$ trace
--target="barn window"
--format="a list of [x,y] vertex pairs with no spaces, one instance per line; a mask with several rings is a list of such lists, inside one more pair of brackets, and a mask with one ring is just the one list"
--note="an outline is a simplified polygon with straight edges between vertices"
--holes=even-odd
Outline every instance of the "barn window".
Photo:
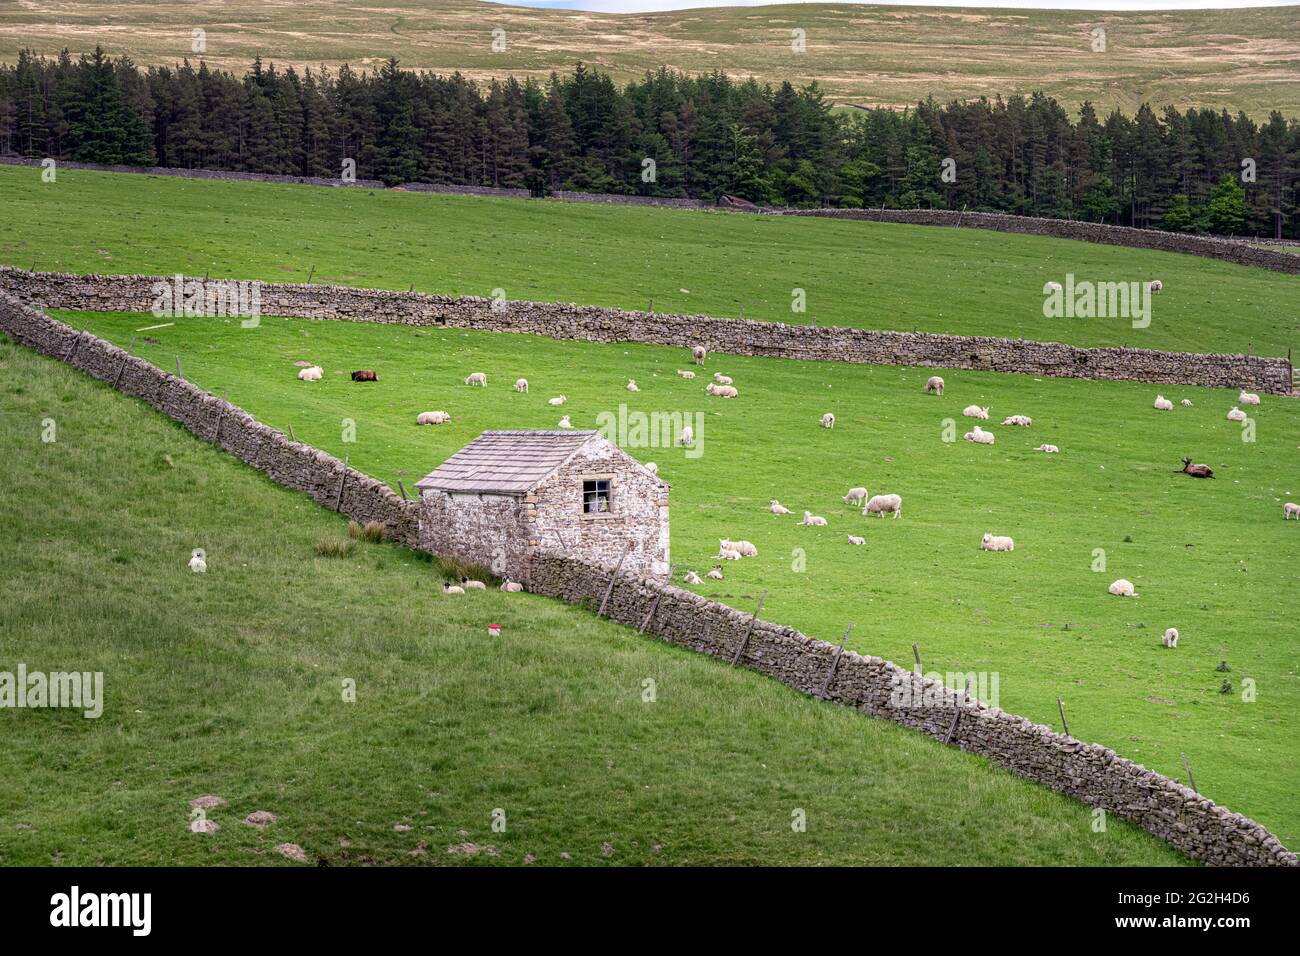
[[610,481],[606,479],[591,479],[583,481],[583,513],[588,514],[601,514],[610,512]]

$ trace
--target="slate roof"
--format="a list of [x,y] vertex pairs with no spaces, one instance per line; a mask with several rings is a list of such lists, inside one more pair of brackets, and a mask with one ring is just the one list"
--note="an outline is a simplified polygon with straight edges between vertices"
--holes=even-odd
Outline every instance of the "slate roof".
[[417,489],[435,489],[447,492],[490,493],[514,495],[527,493],[554,472],[598,432],[594,430],[495,430],[485,431],[416,484]]

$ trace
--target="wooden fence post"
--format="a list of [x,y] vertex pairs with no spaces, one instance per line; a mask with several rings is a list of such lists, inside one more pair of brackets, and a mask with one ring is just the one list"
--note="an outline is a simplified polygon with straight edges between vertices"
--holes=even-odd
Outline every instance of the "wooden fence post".
[[830,684],[836,672],[839,660],[848,637],[854,625],[850,623],[847,628],[840,643],[835,652],[829,669],[816,696],[820,699],[826,699],[827,692]]
[[923,676],[923,668],[918,646],[917,643],[913,643],[912,648],[914,653],[914,657],[916,665],[916,673]]
[[[222,404],[219,409],[213,436],[212,441],[214,444],[218,442],[220,432],[220,428],[224,412],[225,404]],[[223,402],[228,402],[228,389],[223,391]]]
[[1060,714],[1065,735],[1069,737],[1070,733],[1064,710],[1062,698],[1058,697],[1058,707]]
[[956,731],[961,713],[961,704],[964,704],[969,697],[971,682],[971,677],[968,673],[966,680],[962,701],[957,704],[952,722],[944,741],[945,745],[951,743]]
[[183,374],[181,361],[178,354],[175,358],[177,373],[177,377],[183,380],[184,378]]
[[634,541],[629,540],[611,576],[605,593],[598,611],[598,616],[604,617],[606,608],[614,587],[615,582],[626,557],[630,552],[634,544]]
[[397,480],[398,488],[402,498],[405,502],[408,498],[401,479],[399,477]]
[[[663,596],[663,591],[659,591],[652,602],[650,608],[641,623],[639,630],[642,634],[645,632]],[[675,562],[670,567],[668,578],[671,583],[676,566]]]
[[1184,766],[1188,776],[1191,789],[1199,794],[1199,790],[1196,785],[1185,752],[1182,752],[1181,755]]
[[347,475],[349,464],[349,455],[345,453],[344,467],[340,482],[334,509],[337,514],[340,510],[343,491]]
[[744,651],[758,615],[766,598],[767,590],[763,590],[755,610],[751,616],[746,630],[741,642],[736,651],[732,661],[732,667],[737,665]]
[[118,387],[120,380],[134,344],[135,336],[132,337],[113,383],[114,390]]
[[72,359],[79,346],[81,339],[85,333],[86,329],[84,326],[83,329],[75,337],[67,355],[64,360],[65,363],[71,362]]
[[289,430],[289,435],[292,442],[296,442],[296,438],[294,432],[291,422],[288,426]]

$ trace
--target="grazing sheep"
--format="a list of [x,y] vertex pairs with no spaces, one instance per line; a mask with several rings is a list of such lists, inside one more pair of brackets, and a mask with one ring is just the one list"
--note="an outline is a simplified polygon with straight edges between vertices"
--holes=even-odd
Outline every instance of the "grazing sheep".
[[693,444],[694,440],[693,428],[687,425],[682,428],[677,441],[678,445],[683,446],[689,446]]
[[727,539],[720,539],[720,550],[734,550],[739,552],[742,557],[756,557],[758,553],[756,547],[750,542],[746,540],[738,540],[734,541]]
[[509,593],[516,593],[523,592],[524,588],[523,584],[511,580],[507,577],[500,586],[499,591]]
[[206,561],[202,555],[196,550],[187,565],[192,572],[199,573],[205,573],[207,569]]
[[945,386],[944,379],[939,376],[932,376],[927,381],[924,388],[924,394],[934,393],[942,398]]
[[696,376],[695,372],[687,370],[679,370],[676,371],[678,376],[684,379],[694,379]]
[[639,392],[640,390],[635,381],[630,379],[625,389],[630,392]]
[[696,364],[703,365],[707,356],[707,351],[705,347],[701,345],[695,345],[692,350],[693,357]]
[[1037,451],[1041,451],[1047,453],[1059,453],[1059,448],[1053,444],[1043,444],[1034,449]]
[[303,381],[317,381],[321,379],[323,374],[323,369],[319,366],[312,366],[301,369],[298,374],[298,378]]
[[1064,291],[1060,283],[1055,281],[1048,281],[1043,288],[1045,293]]
[[856,546],[865,544],[865,539],[862,537],[849,534],[847,536],[848,543]]
[[1134,589],[1134,585],[1126,579],[1118,579],[1110,584],[1108,590],[1110,594],[1118,596],[1131,597],[1136,597],[1138,596]]
[[826,526],[827,522],[825,518],[821,516],[816,516],[805,510],[801,524],[809,526]]
[[1227,420],[1240,422],[1245,421],[1248,417],[1245,412],[1234,406],[1227,414]]
[[1014,542],[1012,537],[1008,536],[996,536],[986,532],[982,537],[981,550],[1001,552],[1009,552],[1014,550]]
[[684,583],[691,585],[699,585],[703,583],[701,578],[693,571],[688,570],[684,577]]
[[714,373],[713,379],[717,384],[724,385],[729,385],[733,384],[733,380],[731,377],[718,373]]
[[571,429],[573,427],[570,421],[570,416],[564,415],[557,426],[560,429]]
[[486,590],[486,585],[484,582],[461,576],[461,587],[466,590],[475,589]]
[[995,434],[982,430],[979,426],[975,426],[973,431],[965,433],[963,437],[965,440],[988,445],[995,444]]
[[527,393],[529,390],[529,384],[526,378],[518,378],[514,385],[514,391],[521,393]]
[[473,372],[463,380],[465,385],[487,387],[487,377],[485,373],[479,372]]
[[780,504],[776,498],[771,501],[770,509],[771,513],[779,515],[790,514],[789,509]]
[[867,502],[862,515],[875,514],[882,518],[886,512],[892,512],[895,519],[901,516],[901,509],[902,501],[901,496],[894,494],[885,494],[871,497]]
[[821,426],[829,429],[833,429],[835,424],[835,417],[833,413],[828,412],[823,415],[821,419]]
[[378,382],[377,373],[372,370],[359,370],[351,372],[351,380],[358,382]]
[[722,567],[721,565],[714,565],[710,571],[706,573],[706,578],[717,580],[723,580]]
[[1260,396],[1255,393],[1249,393],[1243,390],[1239,392],[1238,403],[1245,405],[1260,405]]
[[1163,410],[1167,411],[1173,409],[1173,405],[1171,401],[1167,399],[1161,394],[1157,394],[1153,404],[1153,407],[1157,410]]
[[567,400],[566,396],[562,395],[551,398],[547,403],[552,406],[559,406],[564,404]]
[[1180,401],[1180,405],[1184,407],[1191,407],[1193,403],[1190,399],[1185,398]]
[[1288,520],[1293,516],[1300,520],[1300,504],[1292,502],[1288,502],[1284,504],[1284,520]]
[[841,497],[844,503],[857,506],[862,504],[867,497],[868,493],[866,487],[854,487],[849,489],[845,496]]
[[1009,426],[1028,427],[1032,425],[1032,419],[1027,416],[1021,415],[1012,415],[1003,420],[1002,425]]
[[1213,470],[1206,464],[1193,464],[1190,458],[1185,457],[1182,459],[1183,465],[1182,472],[1196,478],[1214,478]]
[[742,556],[740,552],[734,549],[720,549],[720,551],[715,557],[726,560],[741,560]]
[[1150,292],[1154,294],[1158,294],[1162,291],[1163,287],[1161,280],[1152,280],[1148,285]]
[[710,383],[706,388],[706,392],[717,397],[730,398],[734,398],[738,396],[738,392],[735,387]]
[[437,425],[451,422],[451,416],[446,411],[429,411],[421,413],[417,416],[417,425]]
[[443,594],[454,595],[463,595],[465,592],[463,588],[457,585],[453,585],[443,581],[442,588]]
[[988,406],[980,407],[972,404],[966,407],[963,411],[963,416],[984,420],[989,418]]
[[657,475],[658,471],[658,465],[654,461],[645,463],[644,467],[652,474]]
[[1165,631],[1162,640],[1165,647],[1176,649],[1179,637],[1178,629],[1170,627]]

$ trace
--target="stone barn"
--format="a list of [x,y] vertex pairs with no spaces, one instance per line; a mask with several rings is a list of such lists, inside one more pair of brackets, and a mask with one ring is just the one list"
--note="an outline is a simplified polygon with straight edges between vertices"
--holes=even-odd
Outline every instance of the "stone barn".
[[550,552],[614,565],[631,541],[633,546],[622,567],[628,572],[663,575],[669,572],[669,485],[595,430],[494,430],[486,431],[417,483],[420,494],[420,548],[491,568],[494,573],[527,582],[530,558],[538,552]]

